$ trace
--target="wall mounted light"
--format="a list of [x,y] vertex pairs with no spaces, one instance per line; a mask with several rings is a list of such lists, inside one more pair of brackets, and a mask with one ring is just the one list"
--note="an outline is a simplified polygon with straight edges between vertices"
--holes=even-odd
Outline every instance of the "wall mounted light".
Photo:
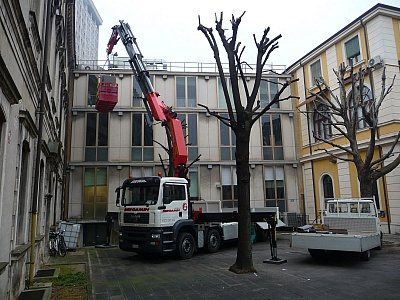
[[117,170],[122,170],[123,167],[121,165],[117,165],[116,169],[117,167]]
[[255,164],[251,164],[250,167],[251,169],[255,169],[256,165],[255,167]]
[[76,111],[72,111],[72,115],[75,116],[79,115],[78,114],[78,112]]
[[210,113],[208,112],[206,112],[206,117],[210,117]]
[[291,118],[294,116],[293,112],[289,112],[288,116]]
[[69,166],[70,171],[74,171],[75,170],[75,166],[74,165],[70,165],[72,166]]
[[118,116],[122,116],[123,114],[123,112],[122,111],[118,111]]
[[208,169],[212,169],[214,167],[210,164],[208,165],[207,166]]
[[210,78],[207,74],[204,78],[206,81],[210,79]]
[[298,166],[298,164],[297,163],[293,163],[292,166],[293,168],[297,168]]
[[119,78],[123,78],[124,76],[124,74],[119,74]]
[[163,79],[167,79],[168,77],[169,76],[165,74],[163,75],[162,76]]

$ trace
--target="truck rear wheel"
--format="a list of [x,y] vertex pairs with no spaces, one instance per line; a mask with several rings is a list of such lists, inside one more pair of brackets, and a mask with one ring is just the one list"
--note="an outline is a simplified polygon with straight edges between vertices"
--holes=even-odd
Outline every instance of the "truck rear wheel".
[[193,236],[189,233],[185,232],[179,234],[178,238],[177,247],[177,253],[179,258],[183,260],[191,258],[194,252],[194,249],[195,245]]
[[219,232],[215,229],[210,229],[207,233],[206,248],[208,253],[214,253],[218,251],[220,247],[221,241],[221,237]]

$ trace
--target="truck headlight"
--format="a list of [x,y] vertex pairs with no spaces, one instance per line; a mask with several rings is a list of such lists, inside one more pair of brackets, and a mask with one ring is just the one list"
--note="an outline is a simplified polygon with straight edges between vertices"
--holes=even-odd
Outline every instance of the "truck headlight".
[[155,234],[153,234],[155,233],[151,234],[151,238],[154,239],[160,239],[160,234],[159,233]]

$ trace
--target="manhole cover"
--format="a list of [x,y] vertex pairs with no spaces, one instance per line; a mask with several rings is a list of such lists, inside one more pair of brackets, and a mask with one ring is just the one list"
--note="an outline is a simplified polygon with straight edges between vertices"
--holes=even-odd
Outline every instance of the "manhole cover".
[[38,270],[35,276],[36,277],[47,277],[54,276],[54,274],[56,269],[46,269],[42,270]]
[[42,300],[45,293],[45,290],[41,289],[42,290],[36,290],[26,291],[22,292],[18,298],[18,300]]

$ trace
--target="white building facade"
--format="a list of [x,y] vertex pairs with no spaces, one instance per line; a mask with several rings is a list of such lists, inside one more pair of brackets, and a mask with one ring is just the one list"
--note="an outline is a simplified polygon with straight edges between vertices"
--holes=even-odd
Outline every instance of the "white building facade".
[[[95,239],[104,229],[104,220],[106,213],[117,213],[115,189],[130,175],[135,176],[155,175],[163,171],[159,156],[167,158],[165,151],[154,140],[166,146],[165,130],[159,123],[152,124],[148,122],[146,111],[141,100],[142,94],[131,70],[117,70],[105,71],[75,70],[75,88],[72,112],[73,117],[71,135],[72,139],[70,163],[70,182],[68,200],[68,219],[74,222],[83,223],[83,245],[90,245],[103,242]],[[198,104],[202,104],[219,113],[227,113],[219,77],[217,73],[184,71],[171,71],[163,65],[162,70],[150,70],[152,81],[156,91],[160,93],[160,99],[177,112],[179,118],[187,124],[186,132],[188,145],[189,163],[201,154],[200,160],[190,168],[189,175],[191,182],[191,196],[203,199],[221,201],[222,210],[231,210],[237,208],[235,161],[235,136],[231,130],[206,113]],[[298,166],[294,134],[294,109],[291,101],[283,101],[267,112],[253,128],[250,147],[251,190],[251,207],[279,206],[281,212],[301,213],[303,207],[299,197]],[[105,114],[98,113],[94,107],[98,75],[114,75],[118,86],[118,103],[112,112]],[[267,81],[263,81],[260,89],[259,98],[264,106],[278,90],[278,83],[287,81],[287,75],[265,74]],[[254,74],[248,74],[249,85],[254,79]],[[289,96],[289,88],[282,97]]]

